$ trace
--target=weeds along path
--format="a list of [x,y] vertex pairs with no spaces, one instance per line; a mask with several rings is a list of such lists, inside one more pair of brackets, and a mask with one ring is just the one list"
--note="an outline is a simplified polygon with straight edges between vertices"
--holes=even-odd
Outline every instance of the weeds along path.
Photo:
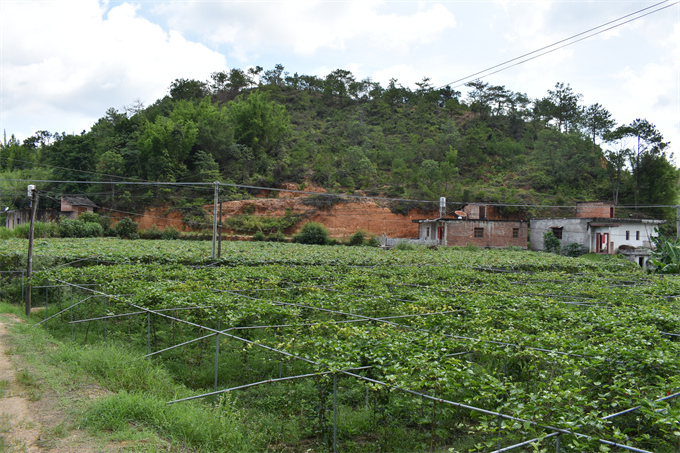
[[0,319],[0,435],[1,439],[0,450],[7,451],[17,451],[38,452],[42,450],[36,445],[40,435],[40,430],[33,416],[25,390],[16,378],[18,373],[10,359],[6,340],[7,336],[7,322],[17,322],[4,317]]
[[119,451],[121,446],[103,443],[88,436],[85,432],[69,427],[72,423],[65,399],[72,401],[83,392],[83,388],[73,388],[67,394],[59,396],[44,383],[28,368],[28,361],[23,357],[12,350],[9,331],[13,324],[26,322],[15,315],[4,314],[0,316],[0,452],[35,452],[78,453],[102,451]]

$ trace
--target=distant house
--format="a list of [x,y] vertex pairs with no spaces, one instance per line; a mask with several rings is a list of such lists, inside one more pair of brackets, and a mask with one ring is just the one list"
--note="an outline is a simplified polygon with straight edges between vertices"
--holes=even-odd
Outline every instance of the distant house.
[[526,248],[528,236],[528,223],[523,220],[521,215],[507,215],[499,211],[497,207],[478,203],[465,205],[462,209],[455,211],[454,215],[432,219],[413,220],[419,224],[419,241],[445,246],[464,246],[470,244],[482,247],[497,248],[512,246]]
[[610,254],[620,253],[644,267],[647,263],[652,247],[651,238],[656,235],[655,229],[666,221],[649,219],[618,218],[614,217],[614,207],[612,203],[593,202],[578,204],[576,218],[551,218],[531,219],[530,228],[530,250],[544,250],[543,240],[545,232],[552,231],[563,245],[578,244],[591,253]]
[[[87,212],[92,213],[97,206],[96,204],[87,198],[75,196],[61,196],[61,208],[58,212],[56,209],[39,209],[36,213],[36,220],[43,222],[56,221],[61,217],[76,218],[81,214]],[[12,229],[20,225],[30,223],[31,215],[31,209],[21,209],[17,210],[11,210],[6,212],[5,228]]]
[[61,196],[61,211],[63,215],[69,218],[77,218],[81,214],[86,212],[93,213],[94,209],[98,207],[95,203],[85,197],[71,196]]

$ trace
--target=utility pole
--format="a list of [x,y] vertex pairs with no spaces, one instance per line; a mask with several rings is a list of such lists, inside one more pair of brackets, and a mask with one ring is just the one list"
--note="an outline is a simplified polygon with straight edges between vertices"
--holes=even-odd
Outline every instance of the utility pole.
[[216,250],[217,228],[217,220],[218,222],[217,214],[219,191],[219,182],[215,180],[214,185],[215,185],[214,192],[214,202],[213,225],[212,248],[212,259],[215,260],[216,258]]
[[34,185],[27,185],[27,193],[31,198],[31,205],[32,209],[31,214],[31,218],[29,232],[29,240],[27,264],[27,279],[26,294],[25,313],[27,317],[30,317],[31,307],[31,291],[32,285],[30,281],[32,273],[33,244],[34,240],[34,231],[36,214],[38,207],[38,203],[39,199],[38,192]]

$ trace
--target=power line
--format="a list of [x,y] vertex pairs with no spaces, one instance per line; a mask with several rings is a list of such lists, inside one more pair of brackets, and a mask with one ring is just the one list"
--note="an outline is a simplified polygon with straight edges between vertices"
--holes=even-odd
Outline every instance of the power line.
[[[241,184],[216,182],[153,182],[121,181],[117,182],[105,181],[74,181],[52,180],[6,179],[0,179],[0,182],[50,183],[98,184],[131,185],[193,187],[197,189],[202,188],[214,188],[215,183],[222,187],[229,187],[263,191],[293,193],[314,196],[323,196],[352,199],[402,203],[425,204],[439,204],[440,200],[420,200],[371,196],[350,194],[341,194],[325,192],[321,193],[301,190],[276,188]],[[451,206],[475,204],[488,206],[501,207],[534,208],[576,208],[578,205],[549,205],[526,203],[475,202],[467,201],[455,201],[447,200],[446,204]],[[650,208],[677,208],[679,205],[641,205],[615,205],[616,208],[625,209]]]
[[[436,88],[440,89],[462,81],[475,78],[477,79],[481,78],[476,76],[506,65],[513,62],[563,43],[606,26],[620,21],[628,17],[636,15],[642,12],[666,3],[671,0],[665,0],[658,3],[618,18],[580,33],[574,35],[538,49],[490,67]],[[516,66],[547,54],[579,42],[618,27],[678,4],[680,1],[675,2],[625,21],[599,31],[574,41],[565,44],[527,59],[523,60],[511,65],[486,74],[482,77],[486,77]],[[463,83],[450,88],[456,88],[466,85]]]

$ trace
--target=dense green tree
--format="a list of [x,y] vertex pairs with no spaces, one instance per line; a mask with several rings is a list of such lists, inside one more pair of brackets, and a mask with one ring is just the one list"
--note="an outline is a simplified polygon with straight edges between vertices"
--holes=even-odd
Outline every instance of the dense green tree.
[[581,115],[581,110],[579,107],[578,102],[582,99],[582,95],[574,92],[570,85],[559,82],[555,85],[555,90],[548,90],[548,97],[544,100],[547,111],[551,118],[555,120],[559,131],[568,132],[572,130],[578,125]]
[[153,123],[147,121],[142,129],[138,143],[141,154],[140,155],[143,165],[142,171],[145,179],[160,181],[180,181],[186,172],[186,162],[198,134],[198,128],[193,121],[181,118],[173,119],[159,115]]
[[169,91],[171,97],[175,100],[199,100],[208,95],[209,91],[208,85],[204,82],[190,79],[185,79],[177,79],[171,83]]
[[609,133],[615,124],[610,112],[598,103],[596,103],[584,110],[582,117],[582,123],[586,132],[590,137],[593,143],[595,147],[597,137],[602,137]]
[[236,100],[229,103],[229,119],[234,129],[234,137],[237,142],[252,149],[256,154],[262,152],[272,155],[276,153],[281,142],[290,131],[290,119],[285,107],[269,99],[267,93],[260,91],[256,91],[246,96],[239,96]]
[[637,208],[640,184],[641,159],[644,155],[649,154],[653,156],[665,156],[665,150],[668,146],[670,142],[665,142],[663,136],[653,124],[644,119],[636,119],[632,123],[618,127],[611,135],[614,139],[631,138],[635,141],[632,148],[631,162],[635,184],[634,189],[634,203]]

